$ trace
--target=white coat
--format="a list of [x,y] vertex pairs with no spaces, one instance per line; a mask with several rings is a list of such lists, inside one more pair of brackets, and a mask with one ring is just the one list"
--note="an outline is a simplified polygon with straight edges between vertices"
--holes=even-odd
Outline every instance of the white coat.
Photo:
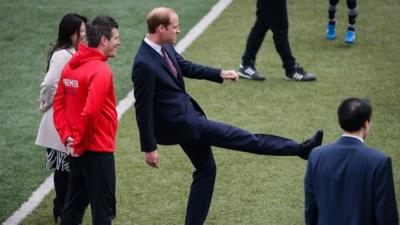
[[66,152],[65,145],[61,141],[57,131],[56,131],[53,120],[53,99],[56,92],[58,82],[65,64],[70,60],[72,56],[75,52],[74,48],[56,50],[53,54],[50,60],[49,69],[45,76],[43,81],[41,84],[40,99],[40,103],[39,110],[44,113],[41,121],[39,127],[35,144],[43,147],[50,148],[61,151]]

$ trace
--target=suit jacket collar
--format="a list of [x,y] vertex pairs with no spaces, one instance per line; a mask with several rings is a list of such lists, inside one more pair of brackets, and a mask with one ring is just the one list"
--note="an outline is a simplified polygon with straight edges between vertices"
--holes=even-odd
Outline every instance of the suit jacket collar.
[[352,145],[356,145],[365,146],[363,145],[365,144],[356,138],[347,136],[343,136],[337,141],[339,144]]
[[158,61],[163,68],[175,81],[180,87],[184,89],[184,85],[182,77],[182,74],[176,59],[175,57],[171,57],[171,55],[173,55],[168,48],[165,48],[166,51],[170,58],[170,59],[176,68],[178,72],[178,76],[174,76],[168,65],[166,65],[164,60],[162,56],[154,49],[148,44],[143,39],[142,44],[143,48],[148,52],[150,53],[152,57]]
[[153,49],[160,55],[162,55],[161,49],[162,47],[163,46],[159,45],[151,40],[146,36],[144,38],[144,42],[147,44]]

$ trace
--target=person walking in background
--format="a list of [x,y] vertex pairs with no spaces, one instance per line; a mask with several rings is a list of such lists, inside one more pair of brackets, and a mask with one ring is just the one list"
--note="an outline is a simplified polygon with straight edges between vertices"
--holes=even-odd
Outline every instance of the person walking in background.
[[107,225],[112,224],[112,220],[115,216],[116,207],[115,192],[115,165],[114,158],[117,123],[116,101],[112,71],[106,63],[107,59],[116,55],[116,51],[120,44],[117,22],[110,16],[98,16],[91,22],[87,24],[87,34],[88,46],[80,45],[77,52],[65,67],[62,73],[54,100],[54,118],[55,126],[63,143],[67,146],[67,151],[71,154],[70,163],[70,173],[67,194],[61,222],[62,225],[70,225],[81,224],[86,207],[91,204],[92,223],[96,225]]
[[40,104],[39,109],[43,114],[39,127],[35,144],[47,148],[46,161],[46,169],[54,169],[54,183],[56,196],[54,200],[53,214],[56,222],[61,215],[66,192],[69,173],[68,153],[66,151],[65,147],[61,141],[54,126],[53,115],[53,99],[57,88],[57,84],[60,78],[63,67],[77,50],[80,42],[86,42],[86,28],[85,24],[87,21],[86,17],[77,14],[69,13],[62,18],[59,24],[58,37],[54,45],[49,52],[47,66],[47,72],[41,85],[39,102]]
[[172,145],[179,144],[192,163],[195,168],[188,201],[185,224],[190,225],[196,225],[203,224],[207,216],[212,198],[216,174],[216,167],[211,146],[213,146],[262,155],[297,156],[306,159],[313,148],[321,144],[324,132],[319,131],[310,139],[302,143],[281,137],[264,134],[254,134],[242,129],[223,123],[207,119],[199,104],[186,92],[183,77],[198,79],[204,79],[220,83],[224,80],[237,80],[238,76],[235,71],[218,69],[196,64],[184,59],[181,55],[177,53],[172,45],[176,40],[177,35],[180,31],[179,24],[179,17],[173,9],[160,7],[153,9],[147,16],[148,33],[144,38],[135,57],[132,70],[132,79],[134,87],[136,118],[140,135],[141,149],[144,153],[146,163],[153,167],[160,167],[160,160],[156,144]]
[[256,56],[262,44],[268,30],[272,30],[275,48],[281,58],[285,72],[285,78],[289,80],[300,81],[312,81],[316,79],[315,75],[304,70],[296,61],[292,54],[289,42],[288,31],[288,25],[287,4],[286,0],[257,0],[256,20],[254,25],[249,34],[246,45],[245,51],[242,57],[242,62],[239,67],[238,75],[246,79],[257,80],[265,80],[265,77],[258,72],[255,67],[256,61]]
[[305,191],[305,219],[306,225],[398,225],[398,216],[393,178],[391,159],[383,153],[375,149],[365,146],[364,141],[369,133],[371,125],[372,108],[366,99],[355,98],[348,98],[341,103],[337,111],[340,127],[344,130],[344,134],[337,142],[316,148],[310,154],[304,183]]
[[[356,23],[357,11],[357,1],[355,0],[345,0],[347,1],[348,13],[348,25],[345,34],[344,38],[344,42],[348,44],[353,44],[356,38],[355,23]],[[326,37],[328,40],[332,40],[336,39],[336,7],[339,1],[340,0],[329,0],[329,6],[328,11],[329,19],[326,32]]]

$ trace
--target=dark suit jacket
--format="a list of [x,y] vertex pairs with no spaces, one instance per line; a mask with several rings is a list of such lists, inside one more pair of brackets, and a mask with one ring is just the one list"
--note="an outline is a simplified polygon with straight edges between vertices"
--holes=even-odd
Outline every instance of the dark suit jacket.
[[166,145],[187,142],[198,139],[201,133],[201,119],[198,117],[205,114],[198,104],[186,93],[184,82],[182,76],[198,79],[205,79],[221,83],[224,82],[220,76],[221,70],[200,65],[187,61],[180,55],[175,50],[172,45],[167,45],[163,46],[177,70],[178,76],[174,76],[160,54],[143,41],[134,60],[132,71],[132,79],[134,86],[135,105],[137,122],[140,134],[141,147],[142,151],[148,152],[157,149],[157,143]]
[[335,143],[319,147],[312,151],[308,160],[308,165],[305,180],[305,220],[307,225],[398,225],[398,218],[394,188],[391,162],[390,158],[374,149],[365,146],[360,140],[350,137],[342,137]]

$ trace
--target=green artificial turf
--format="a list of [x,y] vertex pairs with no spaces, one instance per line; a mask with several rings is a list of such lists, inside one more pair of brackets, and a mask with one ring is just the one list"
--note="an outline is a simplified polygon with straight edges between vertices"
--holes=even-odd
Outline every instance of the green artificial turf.
[[86,16],[91,19],[98,15],[111,15],[118,21],[120,30],[121,42],[117,57],[109,60],[114,73],[115,87],[118,99],[122,99],[132,87],[130,79],[132,61],[141,40],[144,36],[146,28],[145,17],[149,10],[158,6],[168,6],[176,9],[186,19],[180,23],[183,35],[206,14],[217,0],[204,0],[200,1],[188,0],[173,1],[167,0],[138,0],[130,1],[126,0],[102,1],[89,0],[81,1],[74,0],[68,1],[52,1],[46,0],[34,1],[20,0],[18,1],[1,1],[0,14],[1,23],[0,44],[2,50],[0,54],[0,116],[0,222],[5,221],[9,215],[19,207],[44,180],[50,173],[44,170],[44,149],[34,145],[37,131],[41,117],[36,101],[39,95],[40,85],[45,73],[47,55],[50,45],[57,39],[58,24],[64,14],[71,12],[76,12]]
[[[400,9],[400,4],[396,0],[366,1],[360,2],[356,28],[358,38],[353,46],[343,44],[343,36],[347,21],[345,2],[341,1],[338,7],[338,38],[334,41],[327,41],[324,36],[327,19],[327,1],[289,0],[288,5],[290,23],[289,30],[292,51],[298,62],[307,70],[317,74],[317,82],[303,83],[284,80],[284,73],[269,32],[258,55],[257,69],[268,78],[263,82],[244,80],[237,82],[226,82],[222,85],[210,82],[186,79],[186,90],[200,103],[210,119],[222,121],[259,133],[270,133],[288,137],[301,141],[309,137],[319,128],[323,128],[325,132],[324,144],[334,141],[341,135],[336,119],[336,108],[342,99],[352,96],[369,98],[374,108],[372,132],[366,143],[383,151],[392,158],[397,201],[400,205],[400,154],[398,150],[400,142],[400,93],[399,89],[400,49],[400,31],[394,28],[400,23],[397,13]],[[251,155],[224,149],[213,148],[218,169],[214,196],[207,222],[211,225],[246,225],[250,224],[269,225],[282,224],[286,225],[303,224],[303,180],[306,162],[296,157],[271,157]],[[183,224],[189,188],[193,169],[188,159],[178,146],[158,146],[161,159],[161,169],[152,169],[143,161],[133,109],[127,112],[119,123],[116,158],[117,186],[117,216],[113,224],[158,225]],[[21,189],[28,185],[32,190],[48,175],[40,168],[44,153],[36,150],[32,143],[39,116],[35,109],[34,101],[44,64],[44,53],[49,39],[54,36],[55,19],[52,26],[45,28],[53,33],[39,39],[34,34],[30,37],[43,44],[21,63],[2,63],[8,70],[2,71],[2,81],[8,84],[1,89],[2,112],[4,121],[0,125],[2,133],[0,163],[1,199],[7,201],[7,213],[0,212],[6,215],[13,210],[12,204],[18,199],[19,203],[29,195],[29,190],[22,193]],[[254,21],[255,0],[236,0],[228,8],[183,54],[186,58],[199,63],[229,69],[237,69],[247,36]],[[130,73],[131,59],[144,33],[143,18],[150,4],[143,0],[146,9],[130,14],[128,9],[136,7],[134,2],[95,6],[111,10],[121,22],[122,45],[117,58],[109,61],[115,73],[118,98],[123,97],[130,87]],[[179,1],[166,2],[178,6],[182,27],[188,28],[204,14],[215,1],[196,3],[185,5]],[[21,224],[51,224],[53,191],[34,212]],[[91,16],[102,10],[89,7],[87,1],[77,4]],[[26,46],[18,53],[8,50],[6,56],[17,54],[20,58],[32,48],[36,48],[36,44]],[[60,4],[52,18],[60,16],[66,9]],[[19,168],[23,166],[28,168],[8,175],[9,167]],[[4,37],[11,38],[18,34],[15,24],[12,32]],[[90,211],[87,210],[84,224],[90,224]],[[51,10],[43,6],[42,11],[52,15]],[[32,60],[42,67],[33,67]],[[22,31],[32,29],[27,24]],[[24,77],[32,77],[22,84]],[[28,182],[27,177],[33,180]]]

